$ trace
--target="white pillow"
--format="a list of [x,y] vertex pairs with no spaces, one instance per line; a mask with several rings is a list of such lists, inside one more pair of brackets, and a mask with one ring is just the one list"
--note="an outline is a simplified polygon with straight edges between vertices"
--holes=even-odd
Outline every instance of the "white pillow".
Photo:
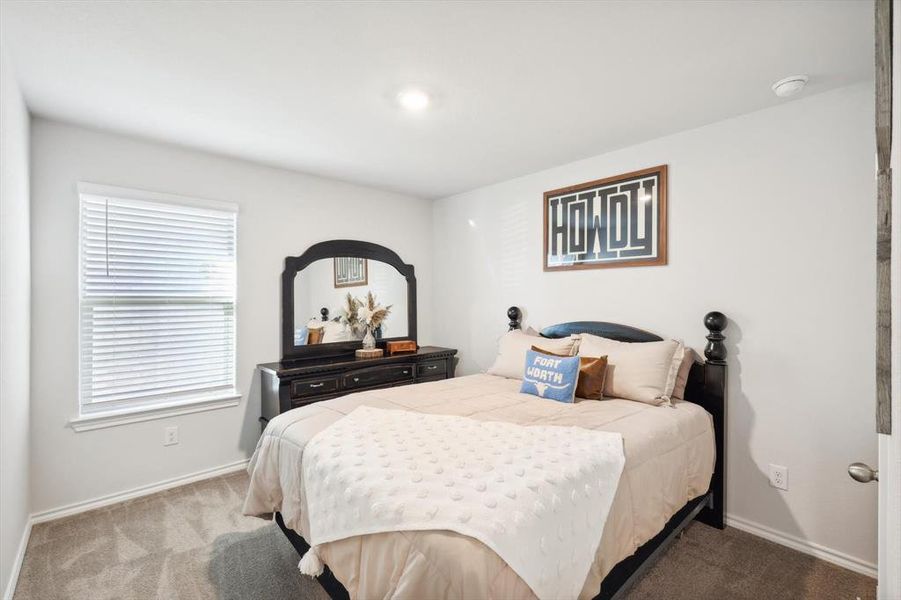
[[494,363],[487,374],[516,379],[523,379],[527,351],[531,349],[531,345],[537,345],[548,351],[568,356],[572,354],[575,340],[571,337],[556,339],[545,338],[535,335],[530,335],[519,330],[512,330],[503,335],[499,341],[498,354]]
[[654,405],[670,404],[678,373],[684,357],[684,345],[676,340],[634,343],[622,342],[589,334],[581,334],[578,352],[581,356],[601,357],[606,355],[608,363],[604,391],[606,397],[622,398]]

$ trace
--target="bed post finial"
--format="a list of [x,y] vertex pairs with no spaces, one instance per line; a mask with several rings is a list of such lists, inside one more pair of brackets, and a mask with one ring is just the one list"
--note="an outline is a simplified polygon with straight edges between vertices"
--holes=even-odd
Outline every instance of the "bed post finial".
[[727,355],[727,350],[724,342],[725,336],[721,333],[726,327],[728,323],[726,316],[722,313],[717,311],[713,311],[705,314],[704,323],[705,327],[709,330],[709,334],[705,337],[708,341],[704,350],[704,354],[708,361],[715,363],[724,363]]
[[521,329],[521,323],[522,313],[520,309],[515,306],[511,306],[507,311],[507,316],[509,320],[508,331],[511,331],[515,329]]
[[697,519],[711,526],[721,529],[725,528],[726,500],[725,470],[726,458],[726,445],[725,438],[727,401],[727,365],[726,361],[727,351],[724,341],[725,337],[722,332],[728,324],[728,319],[724,314],[714,311],[706,314],[704,318],[704,325],[709,331],[704,352],[707,361],[703,368],[703,376],[699,399],[701,404],[713,418],[716,459],[709,490],[712,495],[710,505],[698,514]]
[[328,321],[329,310],[327,307],[323,307],[320,311],[322,321]]

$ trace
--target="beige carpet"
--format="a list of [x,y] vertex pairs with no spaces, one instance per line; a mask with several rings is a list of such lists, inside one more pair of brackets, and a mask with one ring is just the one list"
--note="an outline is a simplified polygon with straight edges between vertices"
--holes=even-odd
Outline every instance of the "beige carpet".
[[[248,477],[241,472],[33,527],[15,596],[15,600],[87,599],[290,599],[328,600],[318,583],[298,573],[296,552],[273,523],[239,515]],[[875,581],[733,529],[719,531],[694,523],[628,595],[629,600],[664,598],[668,600],[729,599],[875,599]]]

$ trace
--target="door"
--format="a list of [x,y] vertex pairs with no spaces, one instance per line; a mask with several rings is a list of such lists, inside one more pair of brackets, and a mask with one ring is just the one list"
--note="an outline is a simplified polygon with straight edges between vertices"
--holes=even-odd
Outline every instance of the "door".
[[890,380],[892,384],[891,401],[891,435],[880,435],[880,469],[883,474],[879,498],[879,596],[883,599],[901,599],[901,95],[898,91],[898,84],[901,80],[901,35],[901,0],[893,0],[888,21],[891,26],[892,52],[892,64],[887,89],[894,91],[891,101],[891,126],[890,173],[894,173],[890,190],[890,203],[892,215],[891,241],[893,241],[891,253],[891,282],[890,305],[894,310],[891,319],[891,359]]
[[877,208],[877,429],[879,448],[879,471],[858,463],[849,466],[849,474],[856,480],[871,485],[877,482],[880,487],[878,497],[878,599],[883,600],[901,599],[901,309],[901,234],[901,127],[899,123],[901,94],[894,92],[893,82],[901,82],[900,30],[901,0],[875,0],[876,74]]

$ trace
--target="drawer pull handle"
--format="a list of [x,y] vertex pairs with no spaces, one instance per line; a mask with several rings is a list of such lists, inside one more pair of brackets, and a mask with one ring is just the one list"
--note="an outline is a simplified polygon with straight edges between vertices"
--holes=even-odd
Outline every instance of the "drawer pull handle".
[[359,378],[357,377],[355,377],[353,378],[354,382],[359,382]]
[[433,370],[437,369],[437,365],[429,365],[431,366],[427,366],[427,370]]
[[404,370],[403,373],[404,375],[409,374],[409,371],[408,370]]
[[320,382],[322,383],[313,384],[309,384],[309,387],[312,388],[319,388],[324,386],[324,382]]

